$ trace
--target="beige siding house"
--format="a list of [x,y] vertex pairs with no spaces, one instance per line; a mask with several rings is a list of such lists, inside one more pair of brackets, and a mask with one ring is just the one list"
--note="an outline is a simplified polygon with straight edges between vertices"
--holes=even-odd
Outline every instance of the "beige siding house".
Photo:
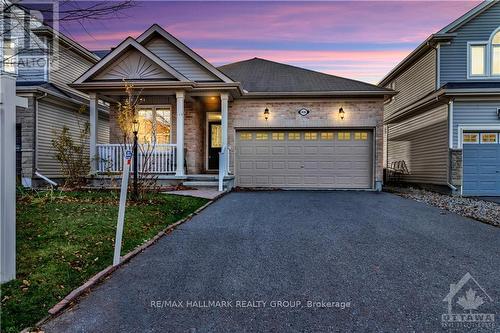
[[140,145],[139,172],[156,174],[161,181],[189,185],[216,185],[218,180],[240,187],[371,189],[380,189],[382,184],[383,118],[383,103],[395,94],[392,90],[357,81],[256,58],[230,64],[216,68],[158,25],[154,25],[137,38],[128,38],[74,82],[72,87],[90,96],[90,113],[91,127],[96,134],[100,125],[95,113],[100,99],[110,102],[110,144],[99,144],[97,135],[92,136],[90,152],[95,161],[93,169],[101,178],[110,173],[119,173],[122,168],[126,137],[130,140],[131,133],[123,131],[118,124],[119,105],[124,103],[124,81],[133,85],[136,92],[140,91],[140,97],[135,116],[139,126],[138,135]]
[[[1,36],[12,41],[12,52],[4,49],[3,52],[12,53],[13,57],[7,58],[3,55],[0,65],[2,70],[12,71],[17,74],[16,87],[17,95],[28,99],[28,108],[18,107],[16,113],[17,156],[16,160],[17,176],[22,184],[29,187],[47,184],[39,176],[43,175],[57,181],[63,178],[60,165],[55,158],[55,151],[51,145],[56,133],[67,127],[75,140],[78,136],[79,126],[84,126],[89,119],[88,106],[89,100],[87,95],[70,87],[71,83],[85,72],[99,60],[97,56],[74,41],[59,33],[55,33],[51,28],[30,17],[24,10],[12,7],[16,20],[31,20],[32,31],[26,32],[22,24],[12,24],[11,36]],[[99,110],[100,125],[99,130],[99,143],[109,143],[109,113],[106,105],[100,105]],[[26,45],[25,40],[29,41],[30,48],[21,48],[22,45]],[[87,108],[85,112],[81,113],[82,107]]]
[[496,1],[485,1],[444,28],[432,35],[398,65],[378,85],[395,90],[399,93],[384,105],[385,158],[384,163],[389,175],[395,174],[405,182],[437,186],[463,195],[500,196],[500,51],[500,3]]

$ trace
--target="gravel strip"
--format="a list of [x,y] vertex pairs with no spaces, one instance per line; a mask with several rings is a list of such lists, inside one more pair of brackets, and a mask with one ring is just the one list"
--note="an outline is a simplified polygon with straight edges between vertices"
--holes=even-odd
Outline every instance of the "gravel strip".
[[463,216],[472,218],[485,223],[500,227],[500,204],[479,199],[447,195],[421,189],[391,187],[386,189],[387,192],[391,192],[398,195],[444,209]]

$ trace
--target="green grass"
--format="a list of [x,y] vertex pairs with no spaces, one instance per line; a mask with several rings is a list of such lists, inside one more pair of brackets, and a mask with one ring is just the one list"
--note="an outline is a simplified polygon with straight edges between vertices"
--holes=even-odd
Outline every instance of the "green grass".
[[[22,329],[33,325],[48,314],[49,309],[86,280],[112,263],[114,240],[118,210],[118,192],[57,192],[18,196],[17,209],[17,279],[1,286],[1,332],[17,332]],[[208,201],[204,199],[158,194],[151,194],[139,202],[127,206],[122,251],[123,255],[146,241],[171,224],[188,215]]]

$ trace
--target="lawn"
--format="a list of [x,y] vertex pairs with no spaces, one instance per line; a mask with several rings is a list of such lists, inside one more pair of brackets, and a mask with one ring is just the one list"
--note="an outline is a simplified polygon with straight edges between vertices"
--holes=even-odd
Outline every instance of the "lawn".
[[[92,276],[112,263],[114,240],[118,210],[118,192],[47,192],[43,193],[18,195],[17,206],[17,279],[1,286],[1,332],[16,332],[34,324],[48,314],[47,311],[70,292]],[[127,206],[123,240],[122,255],[140,245],[171,224],[188,215],[208,201],[204,199],[158,194],[151,194],[139,202]]]

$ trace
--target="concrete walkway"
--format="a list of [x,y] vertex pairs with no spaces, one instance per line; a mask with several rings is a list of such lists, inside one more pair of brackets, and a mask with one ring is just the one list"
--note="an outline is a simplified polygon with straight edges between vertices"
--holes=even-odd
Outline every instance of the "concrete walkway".
[[[500,291],[499,257],[500,229],[410,200],[386,193],[358,192],[245,192],[228,194],[125,265],[72,308],[42,327],[47,332],[411,332],[442,332],[441,315],[447,312],[447,304],[443,300],[450,290],[468,271],[494,301],[489,300],[471,281],[463,289],[473,288],[485,301],[478,312],[497,314],[496,323],[498,331]],[[454,298],[453,311],[464,312]],[[461,290],[455,297],[464,296],[466,290]]]

